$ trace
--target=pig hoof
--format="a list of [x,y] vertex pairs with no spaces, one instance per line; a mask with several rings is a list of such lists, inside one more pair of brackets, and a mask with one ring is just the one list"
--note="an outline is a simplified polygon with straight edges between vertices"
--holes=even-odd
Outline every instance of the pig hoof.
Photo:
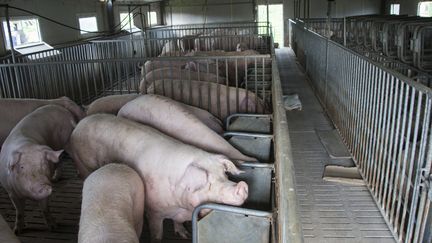
[[182,223],[175,223],[174,226],[174,230],[176,234],[185,239],[191,238],[191,235],[189,231],[184,227]]
[[61,178],[62,174],[61,176],[61,172],[59,172],[56,170],[51,180],[53,182],[58,182]]

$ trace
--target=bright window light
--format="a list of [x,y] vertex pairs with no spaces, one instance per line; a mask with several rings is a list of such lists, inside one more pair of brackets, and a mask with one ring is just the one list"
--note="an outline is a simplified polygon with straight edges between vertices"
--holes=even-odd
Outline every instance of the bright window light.
[[134,24],[133,17],[133,13],[129,13],[129,17],[127,12],[122,12],[124,13],[120,13],[120,15],[121,29],[124,30],[129,31],[131,26],[132,30],[138,29],[137,28]]
[[[42,42],[38,19],[34,18],[27,18],[25,19],[15,19],[10,21],[12,40],[14,47],[15,48],[27,46],[40,43]],[[3,26],[5,37],[6,49],[10,49],[9,35],[7,27],[7,22],[3,20]]]
[[391,4],[390,7],[390,14],[393,15],[399,15],[400,11],[400,4]]
[[85,31],[95,32],[98,31],[97,20],[95,16],[91,16],[93,17],[80,17],[79,20],[79,26],[81,30],[80,34],[84,34],[89,33]]
[[157,23],[157,13],[155,11],[151,11],[148,16],[149,26],[156,25]]
[[432,17],[432,1],[422,1],[424,2],[420,2],[418,6],[418,16],[423,17]]

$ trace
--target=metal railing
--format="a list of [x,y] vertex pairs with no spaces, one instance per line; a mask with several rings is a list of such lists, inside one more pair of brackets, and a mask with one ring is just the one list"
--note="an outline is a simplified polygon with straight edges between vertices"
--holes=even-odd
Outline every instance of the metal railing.
[[428,242],[431,238],[430,220],[431,190],[432,139],[431,128],[432,93],[431,89],[391,70],[330,40],[305,29],[291,20],[291,26],[297,47],[304,53],[306,71],[309,76],[316,93],[345,142],[351,153],[356,164],[388,225],[392,230],[397,241],[404,242]]
[[[179,57],[119,59],[49,62],[38,62],[0,65],[0,96],[4,98],[54,98],[65,95],[81,104],[103,95],[119,93],[127,93],[146,92],[148,87],[156,80],[180,80],[186,82],[193,80],[210,81],[217,85],[228,85],[237,88],[243,88],[255,94],[265,100],[271,101],[270,86],[262,85],[271,81],[271,74],[267,74],[265,70],[266,65],[271,65],[271,55],[256,55],[254,56],[222,56],[200,57]],[[157,68],[165,68],[162,72],[153,72]],[[232,107],[237,107],[241,104],[232,104]],[[185,69],[188,64],[191,68]],[[203,104],[208,102],[199,101]],[[236,95],[240,95],[237,90]],[[265,112],[260,109],[260,113]]]
[[432,25],[432,18],[427,18],[414,16],[398,15],[366,15],[364,16],[357,16],[347,17],[343,19],[303,19],[297,22],[304,23],[307,28],[323,36],[329,37],[334,41],[356,50],[360,49],[371,55],[380,55],[387,57],[386,62],[390,60],[406,64],[410,67],[426,73],[432,71],[432,59],[430,43],[431,33],[429,30]]
[[[294,173],[286,115],[283,107],[282,90],[273,45],[269,46],[272,54],[248,56],[177,57],[139,58],[115,58],[116,48],[111,48],[108,44],[102,53],[113,56],[104,60],[94,59],[78,60],[71,58],[67,60],[57,59],[47,59],[42,62],[27,62],[12,64],[0,64],[0,98],[55,98],[61,96],[67,96],[80,104],[86,104],[101,96],[112,94],[147,92],[161,78],[163,90],[170,92],[177,90],[182,90],[180,100],[190,105],[194,94],[200,98],[195,106],[210,110],[205,104],[215,103],[219,112],[223,107],[223,103],[228,104],[229,114],[236,113],[241,103],[240,95],[244,94],[252,99],[258,97],[270,104],[273,111],[273,121],[275,160],[275,200],[276,207],[273,212],[275,221],[272,227],[277,237],[272,237],[272,242],[303,242],[303,237],[299,220]],[[218,78],[211,83],[202,81],[201,88],[191,93],[192,75],[198,75],[199,79],[203,79],[212,73]],[[158,63],[168,69],[162,78],[151,74],[153,64]],[[173,81],[181,80],[179,89],[173,86]],[[207,91],[216,85],[216,93]],[[172,75],[181,70],[177,79]],[[267,111],[255,109],[255,112],[262,113]],[[225,92],[227,96],[220,96],[221,92]],[[246,109],[247,113],[254,113],[254,111]],[[87,54],[84,48],[79,51]]]
[[[331,40],[344,45],[354,51],[374,60],[375,61],[404,75],[419,81],[432,88],[432,48],[429,40],[432,36],[431,25],[432,18],[426,18],[390,15],[367,15],[365,16],[358,16],[348,17],[343,20],[341,25],[341,19],[332,19],[329,21],[325,19],[307,19],[297,20],[297,23],[301,23],[308,29],[325,37],[329,37]],[[330,27],[331,32],[329,34],[327,28]],[[342,34],[342,38],[338,36]]]
[[[118,36],[97,40],[93,40],[76,44],[72,44],[49,50],[41,51],[29,54],[16,56],[16,63],[67,61],[93,60],[102,59],[136,58],[155,57],[160,55],[164,46],[169,42],[173,42],[177,48],[183,51],[199,50],[204,51],[222,50],[229,51],[235,51],[237,44],[241,44],[248,49],[258,50],[262,54],[270,54],[271,43],[270,42],[271,29],[269,24],[265,23],[254,23],[231,23],[210,24],[210,27],[204,28],[200,25],[182,26],[184,25],[148,29],[146,33]],[[7,64],[12,62],[7,58],[3,58],[2,63]]]

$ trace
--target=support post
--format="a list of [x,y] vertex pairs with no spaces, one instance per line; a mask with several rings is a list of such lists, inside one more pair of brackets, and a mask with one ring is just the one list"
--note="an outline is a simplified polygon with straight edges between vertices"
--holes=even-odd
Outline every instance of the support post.
[[343,22],[343,41],[345,47],[346,45],[347,32],[346,29],[346,17],[344,17]]
[[106,8],[107,18],[109,32],[113,34],[115,32],[114,25],[115,27],[114,19],[113,4],[112,0],[107,0],[106,4]]
[[6,5],[5,12],[6,21],[7,25],[8,34],[10,47],[11,52],[12,62],[14,64],[16,63],[15,56],[13,40],[11,30],[10,22],[9,9],[9,5]]

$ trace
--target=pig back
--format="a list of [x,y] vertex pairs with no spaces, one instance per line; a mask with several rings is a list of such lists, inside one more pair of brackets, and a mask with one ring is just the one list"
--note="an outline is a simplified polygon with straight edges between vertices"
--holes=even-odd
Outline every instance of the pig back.
[[2,119],[0,119],[0,147],[11,131],[17,124],[21,120],[27,115],[35,110],[40,107],[51,104],[62,106],[71,112],[77,120],[78,120],[84,117],[84,114],[80,107],[68,98],[66,97],[51,100],[33,99],[0,99],[0,114],[2,114]]
[[131,168],[122,164],[109,164],[100,168],[94,172],[84,181],[83,194],[78,240],[80,242],[139,242],[143,224],[145,196],[143,182],[139,175]]
[[223,120],[229,115],[235,113],[247,113],[264,112],[264,103],[253,93],[244,89],[226,86],[226,85],[207,82],[175,80],[157,80],[147,89],[147,93],[162,95],[187,104],[201,108],[208,111],[215,116],[222,120]]
[[87,106],[86,112],[87,116],[90,115],[98,113],[106,113],[116,115],[117,113],[123,105],[139,96],[139,94],[125,94],[123,95],[113,95],[107,96],[97,99]]
[[105,164],[120,161],[131,166],[138,162],[142,158],[147,158],[151,162],[157,161],[159,155],[166,155],[166,151],[176,151],[185,145],[174,139],[161,133],[155,129],[145,125],[123,118],[108,114],[96,114],[87,117],[81,121],[73,131],[66,149],[73,159],[78,170],[81,176],[85,178],[93,171]]
[[45,105],[37,109],[26,116],[14,127],[5,141],[4,146],[17,140],[22,137],[30,139],[35,143],[46,145],[55,150],[63,149],[69,138],[76,124],[75,117],[67,109],[57,105]]

